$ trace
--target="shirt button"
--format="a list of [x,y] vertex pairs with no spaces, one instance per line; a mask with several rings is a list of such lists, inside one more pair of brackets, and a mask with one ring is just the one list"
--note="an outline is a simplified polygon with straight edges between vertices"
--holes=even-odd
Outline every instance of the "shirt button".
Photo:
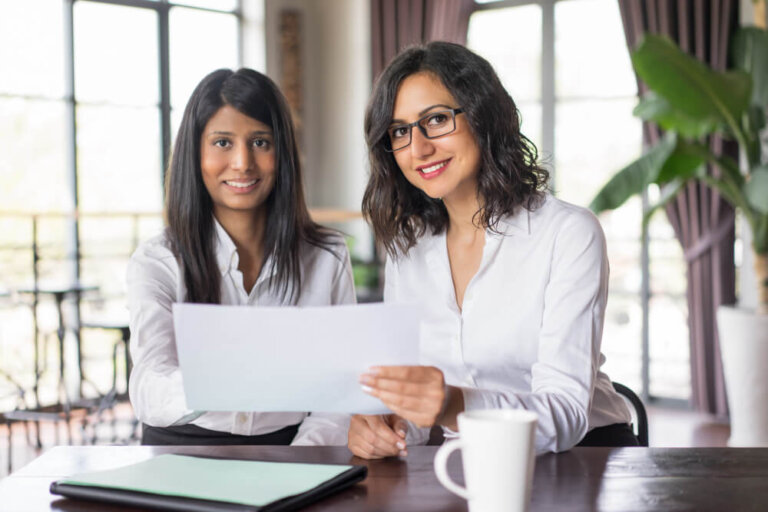
[[246,413],[238,413],[237,416],[237,422],[242,425],[246,423],[248,418]]

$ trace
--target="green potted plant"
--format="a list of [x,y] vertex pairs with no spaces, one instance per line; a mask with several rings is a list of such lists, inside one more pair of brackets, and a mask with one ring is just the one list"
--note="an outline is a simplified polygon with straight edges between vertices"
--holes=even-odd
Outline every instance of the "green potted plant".
[[[589,207],[596,213],[615,208],[653,183],[661,188],[660,201],[648,209],[644,217],[644,229],[652,214],[671,200],[689,180],[698,180],[716,189],[743,217],[751,232],[758,293],[757,310],[734,307],[721,307],[718,311],[718,324],[731,420],[731,445],[768,446],[768,385],[768,243],[768,151],[760,136],[766,125],[766,110],[768,106],[768,31],[748,26],[737,31],[731,45],[734,69],[724,72],[715,71],[683,52],[668,38],[648,34],[632,54],[632,64],[649,89],[633,112],[637,117],[657,123],[665,132],[664,137],[641,157],[618,172],[597,194]],[[740,160],[714,153],[706,142],[706,136],[718,134],[739,144]],[[707,173],[707,163],[716,168],[716,173]]]

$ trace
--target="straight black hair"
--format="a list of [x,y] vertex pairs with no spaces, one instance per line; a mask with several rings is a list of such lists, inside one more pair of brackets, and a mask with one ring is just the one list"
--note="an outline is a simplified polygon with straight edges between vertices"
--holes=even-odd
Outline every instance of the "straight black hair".
[[166,209],[167,232],[173,251],[182,263],[187,294],[185,302],[220,304],[221,278],[215,255],[216,238],[212,200],[202,180],[200,138],[208,121],[222,106],[229,105],[242,113],[267,125],[272,129],[276,155],[276,175],[273,189],[266,200],[267,217],[264,239],[265,262],[271,258],[276,270],[268,285],[284,298],[297,301],[301,292],[300,254],[303,242],[325,249],[337,256],[328,237],[332,233],[311,220],[305,201],[299,160],[293,126],[285,98],[274,83],[266,75],[244,67],[236,72],[228,69],[217,70],[204,77],[192,93],[183,115],[166,179]]
[[547,186],[549,172],[537,164],[537,151],[533,143],[521,133],[519,112],[513,100],[504,88],[492,67],[486,60],[460,45],[444,42],[433,42],[407,48],[392,60],[377,80],[366,112],[365,127],[371,170],[362,205],[364,215],[373,228],[376,239],[392,257],[406,253],[428,229],[434,234],[442,232],[448,226],[448,213],[442,201],[431,198],[407,181],[397,164],[393,153],[387,151],[387,132],[392,120],[395,101],[400,84],[408,76],[421,72],[429,72],[439,79],[457,101],[462,109],[481,152],[481,167],[478,174],[478,193],[480,197],[480,208],[473,219],[476,224],[494,230],[502,216],[514,214],[519,207],[533,210],[540,201]]

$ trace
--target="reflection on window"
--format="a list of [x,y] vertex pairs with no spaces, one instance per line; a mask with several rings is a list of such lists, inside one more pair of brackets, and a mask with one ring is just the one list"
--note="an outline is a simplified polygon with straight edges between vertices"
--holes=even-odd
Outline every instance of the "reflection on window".
[[[630,63],[618,7],[614,0],[565,0],[554,2],[552,40],[542,42],[543,9],[552,9],[552,2],[533,2],[518,7],[483,8],[471,16],[468,45],[491,62],[528,122],[522,131],[536,142],[543,139],[554,140],[554,159],[546,162],[554,173],[553,189],[559,198],[585,207],[597,191],[615,172],[636,158],[641,152],[641,122],[630,113],[637,102],[636,80]],[[607,236],[611,269],[610,290],[603,340],[603,351],[607,357],[605,369],[611,377],[638,390],[643,389],[642,375],[643,305],[641,291],[643,287],[641,226],[642,204],[636,197],[619,209],[602,215],[600,219]],[[687,399],[690,394],[685,292],[685,271],[680,248],[664,215],[655,216],[650,227],[650,255],[651,259],[648,342],[650,363],[648,392],[655,396]],[[554,123],[550,125],[541,117],[543,92],[550,84],[541,83],[548,68],[554,77]],[[554,55],[554,61],[547,61],[547,54]]]

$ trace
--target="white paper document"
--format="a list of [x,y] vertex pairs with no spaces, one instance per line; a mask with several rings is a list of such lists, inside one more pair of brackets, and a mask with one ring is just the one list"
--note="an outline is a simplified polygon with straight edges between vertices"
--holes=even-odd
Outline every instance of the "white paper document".
[[419,359],[419,315],[414,307],[395,304],[371,304],[305,308],[204,305],[183,303],[173,305],[175,336],[187,403],[193,410],[216,411],[308,411],[376,414],[389,412],[380,401],[364,393],[360,388],[359,375],[373,365],[416,365]]

